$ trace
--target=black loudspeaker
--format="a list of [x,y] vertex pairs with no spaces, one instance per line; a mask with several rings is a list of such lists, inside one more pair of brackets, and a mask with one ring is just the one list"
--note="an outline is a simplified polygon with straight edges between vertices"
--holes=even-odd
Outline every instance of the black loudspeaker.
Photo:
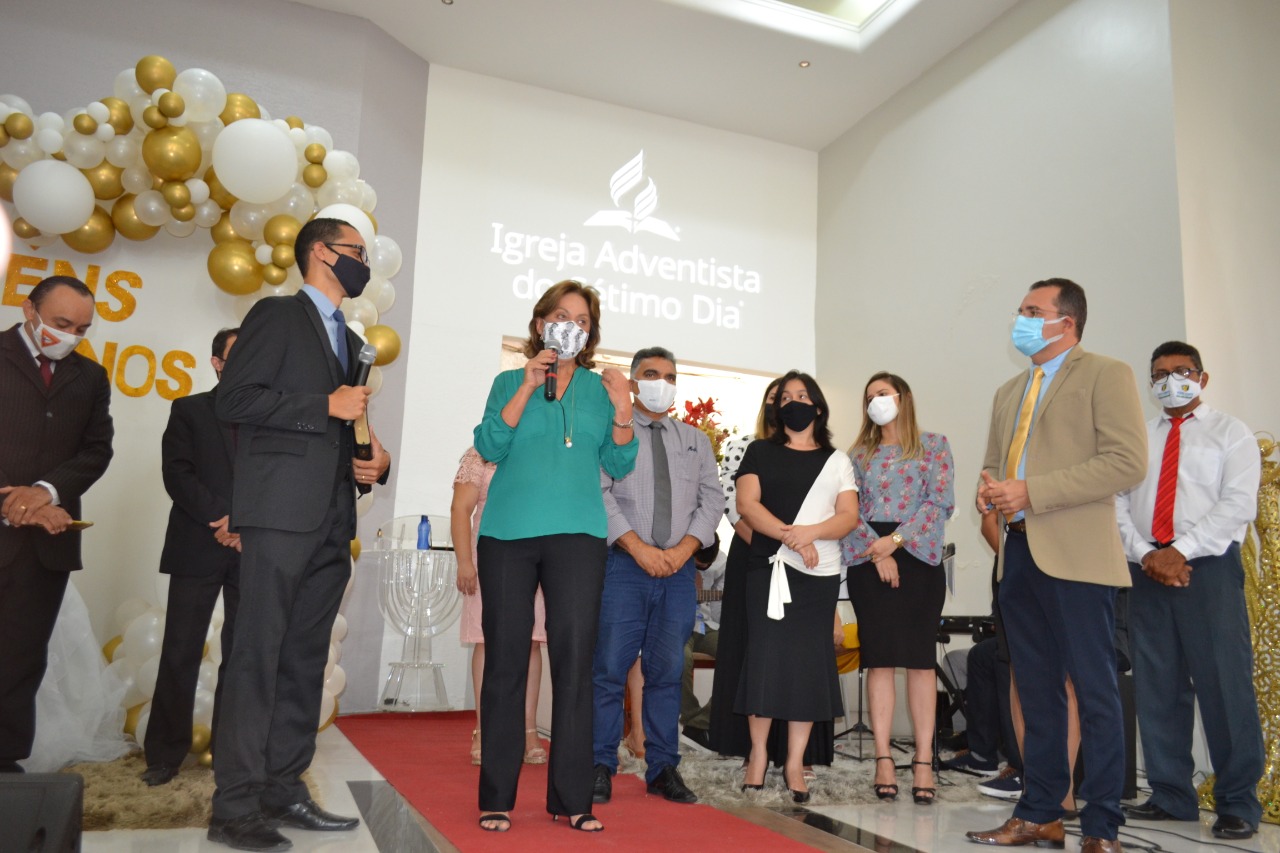
[[0,851],[19,853],[61,853],[81,850],[81,826],[83,814],[83,778],[79,775],[62,773],[34,774],[2,773],[0,777]]

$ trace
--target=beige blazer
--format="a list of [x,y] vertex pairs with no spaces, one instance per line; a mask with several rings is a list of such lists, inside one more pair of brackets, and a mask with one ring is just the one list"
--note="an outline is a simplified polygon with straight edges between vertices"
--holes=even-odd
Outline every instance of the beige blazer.
[[[1043,394],[1034,419],[1026,450],[1025,474],[1030,502],[1025,516],[1029,546],[1038,567],[1051,577],[1121,587],[1132,585],[1115,517],[1114,495],[1144,480],[1147,464],[1146,430],[1133,371],[1121,361],[1086,352],[1077,344]],[[1024,370],[999,388],[995,395],[984,470],[997,480],[1005,479],[1004,467],[1029,375]],[[1004,557],[1002,540],[999,571],[1002,575]]]

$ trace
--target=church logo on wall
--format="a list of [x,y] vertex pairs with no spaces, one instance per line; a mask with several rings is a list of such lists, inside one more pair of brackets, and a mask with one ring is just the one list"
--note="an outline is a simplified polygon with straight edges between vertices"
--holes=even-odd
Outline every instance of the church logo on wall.
[[681,238],[669,223],[652,215],[658,206],[658,189],[652,178],[647,178],[644,173],[644,153],[642,149],[637,155],[612,174],[609,183],[609,192],[616,209],[598,211],[585,222],[586,226],[623,228],[632,234],[646,232],[678,242]]

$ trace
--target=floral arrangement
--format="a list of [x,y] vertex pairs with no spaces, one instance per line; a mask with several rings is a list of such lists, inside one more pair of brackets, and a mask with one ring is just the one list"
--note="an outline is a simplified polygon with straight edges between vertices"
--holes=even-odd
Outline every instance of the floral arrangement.
[[689,401],[684,402],[685,414],[681,419],[685,423],[694,427],[704,432],[710,440],[717,463],[721,462],[723,458],[722,449],[723,444],[730,434],[729,430],[721,428],[720,424],[716,416],[720,414],[716,409],[714,398],[708,398],[704,400],[700,399],[696,403]]

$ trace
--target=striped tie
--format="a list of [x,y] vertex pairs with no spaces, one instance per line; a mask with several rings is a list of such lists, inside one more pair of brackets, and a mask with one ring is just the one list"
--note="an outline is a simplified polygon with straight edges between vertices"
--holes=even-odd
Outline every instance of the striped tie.
[[1152,536],[1157,543],[1169,543],[1174,539],[1173,514],[1176,497],[1180,449],[1180,430],[1182,423],[1194,415],[1188,415],[1184,417],[1170,417],[1171,426],[1166,441],[1163,453],[1153,517]]
[[1005,479],[1013,479],[1017,477],[1017,470],[1029,435],[1031,423],[1045,373],[1040,367],[1035,367],[1031,384],[1024,398],[1013,438],[1006,461],[1005,474]]

